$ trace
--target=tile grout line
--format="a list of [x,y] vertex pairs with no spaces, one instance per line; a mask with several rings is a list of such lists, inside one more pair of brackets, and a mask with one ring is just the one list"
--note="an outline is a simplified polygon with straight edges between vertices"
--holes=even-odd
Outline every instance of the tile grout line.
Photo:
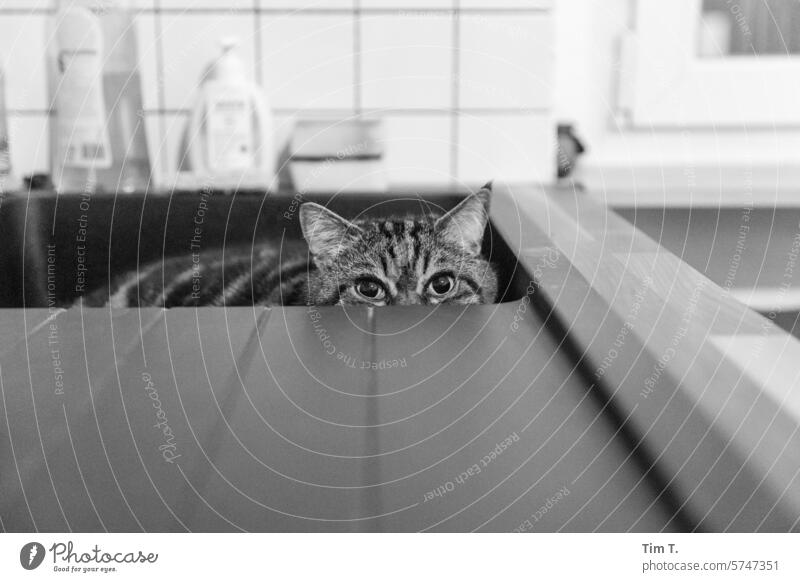
[[262,62],[263,57],[262,50],[263,52],[262,35],[261,31],[263,22],[262,15],[260,9],[260,0],[253,0],[253,15],[255,64],[255,76],[256,84],[263,89],[264,78]]
[[460,24],[461,7],[460,0],[454,0],[452,30],[453,36],[452,40],[453,46],[451,66],[451,99],[450,134],[450,163],[451,183],[456,184],[458,180],[458,174],[460,169],[459,150],[458,144],[460,137],[459,127],[460,119],[460,72],[461,68],[460,51],[460,39],[461,35]]
[[[201,14],[214,15],[259,13],[270,14],[279,14],[291,16],[318,15],[352,15],[353,8],[322,8],[312,9],[266,8],[261,7],[247,8],[228,7],[212,8],[154,8],[131,9],[137,14],[152,14],[159,12],[166,14]],[[459,8],[460,13],[479,15],[522,15],[547,14],[552,12],[552,8],[544,7],[504,7],[497,8]],[[415,7],[396,8],[361,7],[359,12],[368,14],[385,15],[400,14],[404,12],[417,10],[432,14],[439,14],[450,15],[455,11],[451,8],[433,8],[421,6]],[[47,15],[55,13],[55,9],[43,8],[0,8],[0,15]]]
[[[154,7],[134,8],[130,10],[136,14],[153,14],[158,11],[164,14],[190,15],[195,14],[206,14],[215,15],[256,13],[292,15],[300,16],[309,15],[351,15],[354,8],[309,8],[305,9],[279,8],[268,8],[260,7],[256,4],[253,8],[239,7],[224,7],[212,8],[192,7],[186,8]],[[552,12],[552,8],[546,7],[463,7],[458,9],[461,13],[479,15],[520,15],[547,14]],[[363,13],[381,15],[397,15],[411,11],[423,11],[427,14],[450,15],[454,13],[454,8],[443,8],[419,6],[388,8],[362,6],[358,10]],[[6,8],[0,7],[0,15],[45,15],[54,14],[57,10],[49,8]]]
[[[460,107],[458,111],[461,115],[478,116],[484,115],[497,116],[503,115],[512,116],[523,116],[546,115],[551,113],[551,109],[544,107],[500,107],[496,108],[486,107]],[[449,107],[437,108],[368,108],[361,107],[361,113],[374,115],[381,114],[399,116],[449,116],[453,110]],[[283,107],[273,107],[272,111],[285,115],[303,114],[324,116],[329,115],[352,115],[352,109],[345,107],[299,108]],[[55,115],[55,111],[47,109],[6,109],[8,117],[49,117]],[[189,109],[173,108],[145,108],[142,112],[146,115],[163,115],[188,116],[193,112]],[[800,125],[791,125],[792,129],[800,128]]]
[[[503,108],[479,107],[459,107],[459,113],[476,116],[485,115],[501,115],[520,116],[543,115],[550,113],[550,109],[546,107]],[[405,115],[419,116],[434,115],[449,115],[452,111],[452,107],[434,108],[362,108],[362,112],[368,114]],[[300,108],[284,107],[273,107],[272,110],[281,114],[317,114],[321,115],[334,114],[349,114],[350,108],[342,107]],[[151,115],[163,114],[168,115],[191,115],[191,109],[171,108],[163,109],[145,109],[144,113]],[[28,115],[48,115],[48,110],[8,110],[9,115],[23,116]]]
[[[163,13],[190,14],[216,14],[247,13],[254,12],[300,16],[325,14],[338,15],[351,15],[355,8],[308,8],[304,9],[255,7],[251,8],[238,7],[229,8],[203,8],[194,7],[185,9],[177,8],[160,8]],[[476,8],[466,7],[457,9],[465,14],[488,15],[513,15],[546,14],[552,12],[552,8],[544,7],[492,7]],[[441,8],[420,6],[398,7],[394,8],[368,7],[360,6],[359,12],[370,14],[397,15],[411,11],[423,11],[427,14],[452,15],[454,8]],[[44,13],[48,10],[24,9],[0,9],[0,14],[8,12],[26,13]],[[137,12],[148,13],[155,11],[150,8],[142,8]]]
[[361,85],[363,76],[362,65],[362,58],[361,54],[362,40],[361,13],[362,14],[361,0],[354,0],[353,11],[353,90],[353,105],[355,116],[361,115],[362,111],[362,89]]

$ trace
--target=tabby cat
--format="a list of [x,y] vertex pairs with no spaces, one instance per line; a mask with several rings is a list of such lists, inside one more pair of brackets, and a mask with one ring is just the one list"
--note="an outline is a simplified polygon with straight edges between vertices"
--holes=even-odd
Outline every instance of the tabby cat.
[[234,252],[229,249],[214,256],[178,256],[149,264],[118,279],[110,289],[101,289],[83,298],[84,305],[109,305],[113,307],[158,306],[314,305],[359,304],[374,306],[424,304],[482,304],[496,301],[497,277],[491,264],[481,256],[481,247],[488,214],[491,183],[467,198],[451,211],[438,218],[427,216],[350,221],[315,203],[304,203],[298,211],[306,246],[290,254],[268,246]]

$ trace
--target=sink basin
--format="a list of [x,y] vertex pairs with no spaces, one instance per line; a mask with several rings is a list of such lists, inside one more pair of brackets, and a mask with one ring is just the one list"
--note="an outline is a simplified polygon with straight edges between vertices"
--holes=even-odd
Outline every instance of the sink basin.
[[[249,246],[262,243],[289,246],[294,242],[303,243],[297,212],[302,202],[311,201],[326,205],[346,217],[366,215],[379,216],[449,210],[463,199],[464,193],[440,192],[423,198],[414,193],[329,195],[323,194],[302,196],[287,192],[266,195],[262,192],[177,192],[170,195],[139,194],[125,195],[56,195],[49,192],[35,192],[29,198],[11,197],[4,201],[0,215],[0,231],[7,234],[0,256],[0,266],[7,275],[0,284],[0,307],[44,307],[69,304],[77,297],[108,282],[109,278],[161,257],[189,253],[194,242],[204,250],[227,246]],[[499,271],[500,301],[512,301],[523,297],[531,280],[518,265],[515,255],[490,223],[485,234],[484,251]]]

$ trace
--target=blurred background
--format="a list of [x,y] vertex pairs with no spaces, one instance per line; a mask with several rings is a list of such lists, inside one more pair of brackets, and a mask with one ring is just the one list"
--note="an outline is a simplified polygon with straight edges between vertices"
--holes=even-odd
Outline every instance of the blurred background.
[[675,0],[667,5],[639,0],[301,0],[0,0],[0,59],[5,71],[6,112],[12,166],[18,175],[52,171],[55,149],[49,124],[58,114],[55,106],[57,78],[48,67],[58,44],[57,8],[84,5],[104,18],[120,9],[129,11],[135,53],[131,57],[140,81],[141,116],[154,181],[168,184],[188,158],[183,142],[200,91],[203,73],[220,53],[220,43],[233,39],[247,79],[262,89],[272,122],[270,149],[277,161],[299,121],[381,119],[380,151],[389,184],[477,183],[493,177],[514,181],[552,182],[556,175],[556,135],[576,137],[585,151],[577,168],[570,143],[560,162],[587,187],[607,190],[614,200],[669,187],[667,202],[681,203],[689,188],[788,189],[800,182],[800,109],[794,106],[800,80],[800,9],[794,0]]
[[789,188],[800,179],[800,110],[794,106],[800,73],[796,52],[800,49],[800,10],[793,0],[677,0],[666,6],[638,0],[341,0],[291,2],[287,0],[151,0],[112,1],[0,0],[0,56],[5,69],[6,103],[11,160],[18,175],[52,170],[50,122],[54,116],[52,80],[48,81],[48,53],[58,41],[52,27],[57,6],[85,4],[99,15],[124,6],[131,11],[135,43],[135,65],[141,80],[142,120],[155,181],[170,181],[186,156],[181,144],[197,100],[203,72],[219,54],[221,40],[234,38],[248,79],[263,89],[272,119],[276,157],[287,144],[298,120],[383,119],[382,150],[389,183],[431,184],[486,181],[490,176],[515,181],[551,182],[555,176],[556,124],[569,127],[587,149],[580,168],[582,184],[617,191],[687,188],[687,167],[696,187]]
[[[551,181],[553,175],[555,131],[553,121],[554,9],[551,0],[425,0],[328,0],[315,2],[283,0],[137,0],[122,2],[84,2],[101,17],[108,8],[125,3],[132,10],[136,44],[136,64],[140,75],[144,126],[154,177],[163,183],[178,171],[182,158],[181,143],[195,106],[203,70],[220,54],[220,41],[234,37],[247,78],[262,89],[272,116],[276,157],[290,138],[298,120],[382,119],[384,161],[390,183],[448,184],[454,181],[485,181],[498,174],[513,180]],[[0,54],[5,68],[12,165],[18,174],[51,171],[48,123],[53,119],[48,81],[48,51],[54,40],[52,24],[57,3],[44,0],[0,0]]]

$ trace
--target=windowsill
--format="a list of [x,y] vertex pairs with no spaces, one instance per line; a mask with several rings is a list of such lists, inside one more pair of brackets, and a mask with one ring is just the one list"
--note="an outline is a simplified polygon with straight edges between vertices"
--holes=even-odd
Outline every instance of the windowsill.
[[672,187],[666,184],[660,188],[650,187],[616,187],[604,189],[596,187],[590,188],[587,196],[600,203],[613,208],[743,208],[747,207],[758,208],[795,208],[800,206],[800,188],[782,188],[771,191],[760,190],[752,191],[720,188],[691,190],[685,187]]
[[800,165],[782,167],[774,166],[734,166],[726,167],[673,165],[669,166],[644,165],[628,166],[585,167],[576,180],[585,185],[592,198],[610,207],[678,207],[682,208],[767,207],[797,207],[800,203]]
[[800,133],[797,129],[758,129],[749,127],[712,126],[700,129],[644,127],[608,128],[607,132],[589,141],[590,152],[582,161],[576,179],[608,205],[725,207],[749,205],[760,206],[795,206],[800,198]]

